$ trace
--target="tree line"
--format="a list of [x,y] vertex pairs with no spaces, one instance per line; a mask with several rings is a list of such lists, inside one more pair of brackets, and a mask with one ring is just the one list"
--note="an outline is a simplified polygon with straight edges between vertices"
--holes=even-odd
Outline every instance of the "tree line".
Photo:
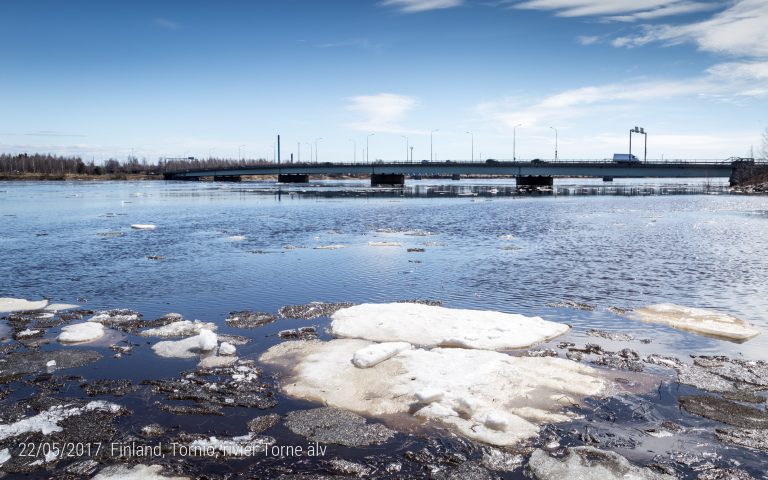
[[158,175],[169,172],[198,169],[219,168],[234,168],[242,166],[250,166],[263,165],[269,163],[265,159],[247,160],[217,159],[218,158],[198,159],[193,157],[183,158],[163,158],[154,163],[131,156],[123,161],[111,158],[99,165],[92,160],[85,162],[82,158],[75,156],[62,156],[46,154],[26,154],[0,154],[0,173],[8,175],[33,174],[52,175],[110,175],[133,174]]

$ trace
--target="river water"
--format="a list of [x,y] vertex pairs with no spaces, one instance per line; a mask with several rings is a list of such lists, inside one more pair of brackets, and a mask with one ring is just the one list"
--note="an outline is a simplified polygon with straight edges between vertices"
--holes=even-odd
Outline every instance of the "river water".
[[[487,195],[434,198],[360,195],[356,198],[311,195],[312,189],[353,190],[354,183],[289,188],[277,193],[269,183],[224,184],[181,182],[0,182],[0,296],[74,303],[93,310],[130,308],[152,319],[170,312],[219,324],[219,332],[250,336],[252,343],[238,347],[240,357],[253,357],[279,341],[276,331],[307,324],[303,321],[282,319],[261,329],[235,329],[223,324],[228,312],[243,310],[276,312],[281,306],[315,301],[371,303],[419,298],[443,301],[444,306],[518,313],[570,324],[574,328],[562,340],[586,343],[586,330],[597,328],[651,339],[652,343],[632,345],[642,355],[656,353],[684,358],[697,353],[768,361],[768,197],[725,195],[574,196],[570,195],[506,197]],[[713,309],[732,314],[757,326],[764,333],[746,343],[738,344],[631,320],[607,310],[611,307],[631,308],[662,302]],[[161,360],[142,347],[132,357],[115,360],[105,346],[97,346],[106,359],[79,372],[89,378],[114,376],[138,381],[171,376],[195,366],[196,360]],[[592,305],[591,311],[554,305],[569,301]],[[131,230],[130,224],[155,224],[154,231]],[[449,182],[421,180],[418,185],[449,186]],[[372,246],[368,242],[398,242],[400,246]],[[200,420],[175,420],[192,429]],[[597,185],[572,179],[560,185]],[[504,182],[476,182],[492,189]],[[328,245],[344,245],[337,249],[316,249]],[[323,328],[328,319],[314,321]]]

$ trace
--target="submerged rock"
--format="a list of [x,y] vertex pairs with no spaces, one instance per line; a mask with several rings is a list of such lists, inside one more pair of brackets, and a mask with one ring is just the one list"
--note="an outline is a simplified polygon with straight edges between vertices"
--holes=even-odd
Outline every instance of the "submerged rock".
[[614,332],[609,332],[604,330],[594,329],[590,329],[586,332],[588,336],[598,337],[616,341],[630,341],[634,339],[632,335]]
[[278,318],[272,314],[263,312],[241,311],[236,312],[230,312],[225,321],[228,325],[238,328],[254,328],[262,326],[274,321]]
[[394,436],[395,432],[378,423],[367,423],[364,417],[348,411],[328,407],[288,412],[284,424],[294,433],[305,437],[311,441],[343,445],[350,447],[358,447],[384,443]]
[[597,449],[593,447],[585,446],[567,448],[565,457],[561,459],[553,457],[540,448],[534,451],[529,461],[529,468],[537,480],[559,480],[563,479],[586,480],[624,480],[628,479],[639,480],[673,480],[677,477],[655,472],[647,468],[643,468],[633,465],[624,457],[616,453]]
[[392,303],[388,304],[363,304],[340,310],[332,315],[331,333],[337,337],[358,338],[381,342],[406,342],[421,346],[433,346],[499,350],[522,348],[554,338],[568,331],[568,325],[545,321],[541,318],[490,311],[451,309],[442,307],[409,303]]
[[674,328],[701,334],[737,341],[745,341],[757,335],[761,332],[744,321],[731,315],[710,310],[687,307],[671,304],[657,304],[633,310],[629,318],[646,322],[663,324]]
[[305,305],[296,305],[284,306],[279,309],[278,314],[282,317],[308,320],[323,317],[329,317],[338,310],[355,305],[351,303],[333,303],[313,302]]
[[739,404],[737,403],[712,396],[680,396],[679,401],[680,405],[687,411],[693,414],[697,415],[726,424],[748,429],[764,429],[768,428],[768,412]]

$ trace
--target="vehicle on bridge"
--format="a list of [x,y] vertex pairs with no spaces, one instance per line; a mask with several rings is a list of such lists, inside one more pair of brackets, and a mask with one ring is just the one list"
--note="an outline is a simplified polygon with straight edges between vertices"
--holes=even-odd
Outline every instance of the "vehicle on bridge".
[[634,154],[614,153],[612,161],[615,163],[640,163],[640,161]]

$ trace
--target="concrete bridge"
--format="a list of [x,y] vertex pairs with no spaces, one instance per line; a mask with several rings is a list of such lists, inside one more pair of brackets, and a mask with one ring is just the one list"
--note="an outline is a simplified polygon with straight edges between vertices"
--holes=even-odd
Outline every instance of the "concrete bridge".
[[305,163],[267,164],[221,169],[189,170],[165,173],[166,180],[199,180],[207,177],[219,181],[239,181],[242,176],[276,175],[281,183],[307,183],[310,175],[349,175],[370,176],[372,185],[404,185],[406,176],[415,177],[445,176],[458,179],[462,176],[486,175],[515,177],[518,186],[537,187],[553,186],[553,177],[595,177],[604,179],[657,177],[662,178],[734,178],[734,172],[740,167],[740,162],[688,162],[684,161],[621,163],[609,161],[571,161],[565,162],[525,161],[502,161],[488,160],[484,162],[426,162],[414,163],[392,162],[367,164],[355,163]]

